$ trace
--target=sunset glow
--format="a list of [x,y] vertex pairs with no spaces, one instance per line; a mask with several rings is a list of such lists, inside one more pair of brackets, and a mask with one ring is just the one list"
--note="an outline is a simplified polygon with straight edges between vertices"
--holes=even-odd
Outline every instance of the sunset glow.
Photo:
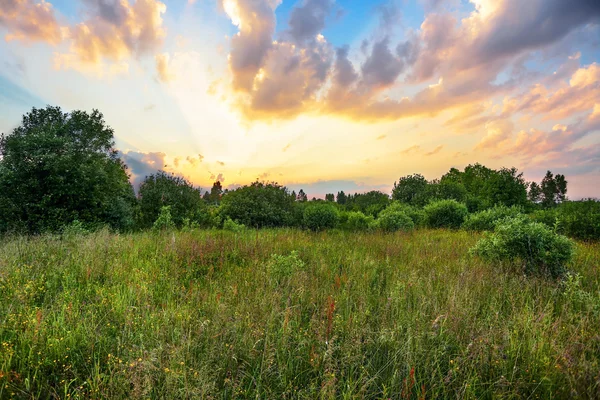
[[206,189],[217,179],[230,188],[257,180],[276,181],[294,189],[303,188],[311,197],[341,190],[357,192],[375,189],[389,192],[397,177],[419,171],[429,179],[438,178],[451,167],[461,168],[476,161],[493,168],[514,166],[525,172],[526,179],[539,181],[548,169],[568,176],[570,198],[600,197],[600,49],[600,4],[589,0],[398,0],[355,1],[345,0],[10,0],[0,2],[0,132],[10,132],[30,108],[56,104],[66,110],[98,108],[115,132],[117,144],[135,182],[160,169],[180,174]]

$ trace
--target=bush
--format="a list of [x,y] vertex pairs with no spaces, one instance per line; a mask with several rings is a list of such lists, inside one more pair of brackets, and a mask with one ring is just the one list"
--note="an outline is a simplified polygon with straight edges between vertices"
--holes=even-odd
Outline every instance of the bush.
[[365,231],[369,229],[375,219],[371,216],[368,216],[358,211],[356,212],[351,212],[343,213],[340,221],[343,227],[346,229],[354,231]]
[[230,218],[228,216],[224,221],[223,225],[223,229],[227,231],[236,232],[240,232],[244,230],[245,230],[245,225],[237,223]]
[[559,225],[565,234],[576,239],[587,240],[600,240],[600,201],[591,200],[569,201],[561,204],[558,208],[558,215]]
[[441,201],[436,201],[429,204],[424,208],[426,224],[432,228],[445,228],[456,229],[460,228],[468,214],[468,210],[465,204],[452,200],[439,200]]
[[398,211],[392,208],[389,208],[381,212],[377,220],[377,226],[378,228],[387,232],[393,232],[401,230],[404,231],[408,231],[414,229],[415,224],[412,220],[407,214],[402,211]]
[[159,214],[153,225],[153,230],[158,231],[173,229],[175,226],[171,216],[171,206],[162,206]]
[[287,189],[275,183],[254,182],[250,185],[241,187],[224,195],[221,201],[220,214],[224,218],[229,217],[233,220],[253,228],[290,226],[293,222],[294,198],[289,194]]
[[81,221],[77,220],[73,220],[70,225],[65,225],[62,230],[63,237],[70,238],[77,237],[77,236],[89,234],[90,232]]
[[495,226],[495,232],[480,240],[469,252],[487,260],[496,262],[505,261],[522,263],[525,273],[547,275],[555,278],[566,272],[565,265],[572,259],[574,252],[574,243],[566,237],[553,232],[550,228],[543,224],[535,222],[531,222],[521,218],[507,218]]
[[423,226],[425,222],[425,214],[423,209],[418,207],[396,201],[387,208],[388,210],[399,211],[404,212],[413,222],[415,227]]
[[311,230],[316,231],[333,228],[336,226],[339,221],[339,212],[334,205],[322,202],[318,202],[318,203],[307,206],[304,211],[303,218],[303,223],[305,227]]
[[303,261],[300,258],[297,251],[292,251],[288,256],[283,255],[273,254],[268,262],[267,267],[271,279],[277,283],[281,283],[285,279],[291,276],[296,271],[304,269],[305,265]]
[[522,215],[522,209],[519,207],[496,206],[496,207],[469,215],[463,225],[464,229],[472,231],[489,231],[493,230],[497,222],[508,217],[518,217]]

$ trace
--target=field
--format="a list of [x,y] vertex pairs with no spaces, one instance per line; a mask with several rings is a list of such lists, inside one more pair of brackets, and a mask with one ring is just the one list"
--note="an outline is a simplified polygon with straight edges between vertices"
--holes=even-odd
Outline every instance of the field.
[[329,232],[313,233],[296,230],[249,230],[238,233],[213,230],[187,232],[116,235],[105,231],[85,236],[5,239],[0,245],[0,398],[258,398],[262,399],[323,398],[429,399],[434,398],[486,399],[491,398],[600,398],[600,245],[579,243],[575,260],[569,267],[577,275],[560,282],[520,274],[514,265],[489,265],[468,254],[481,235],[461,231],[425,230],[398,234]]

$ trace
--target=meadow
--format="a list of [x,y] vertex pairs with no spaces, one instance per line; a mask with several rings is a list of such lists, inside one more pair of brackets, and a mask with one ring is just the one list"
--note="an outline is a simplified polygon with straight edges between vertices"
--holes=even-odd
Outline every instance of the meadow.
[[572,273],[559,280],[523,275],[518,265],[485,263],[467,251],[483,236],[474,232],[421,229],[397,233],[328,231],[316,233],[294,229],[228,231],[218,230],[193,230],[186,232],[146,232],[118,235],[106,230],[86,235],[54,235],[4,238],[0,243],[0,398],[163,398],[168,399],[219,398],[291,399],[296,398],[387,399],[600,398],[600,244],[578,243],[575,259],[567,266]]

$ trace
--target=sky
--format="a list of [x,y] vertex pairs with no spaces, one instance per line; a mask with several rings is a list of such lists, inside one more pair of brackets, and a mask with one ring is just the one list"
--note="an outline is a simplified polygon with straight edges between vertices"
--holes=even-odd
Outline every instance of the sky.
[[570,198],[600,197],[600,0],[249,0],[0,0],[0,121],[0,132],[9,133],[34,106],[57,105],[67,111],[99,109],[115,132],[116,144],[135,184],[159,168],[177,174],[206,189],[217,179],[230,189],[257,180],[273,181],[318,197],[331,192],[389,191],[400,176],[419,172],[429,179],[439,178],[451,167],[461,168],[477,162],[493,168],[517,167],[528,180],[540,181],[547,170],[567,176]]

